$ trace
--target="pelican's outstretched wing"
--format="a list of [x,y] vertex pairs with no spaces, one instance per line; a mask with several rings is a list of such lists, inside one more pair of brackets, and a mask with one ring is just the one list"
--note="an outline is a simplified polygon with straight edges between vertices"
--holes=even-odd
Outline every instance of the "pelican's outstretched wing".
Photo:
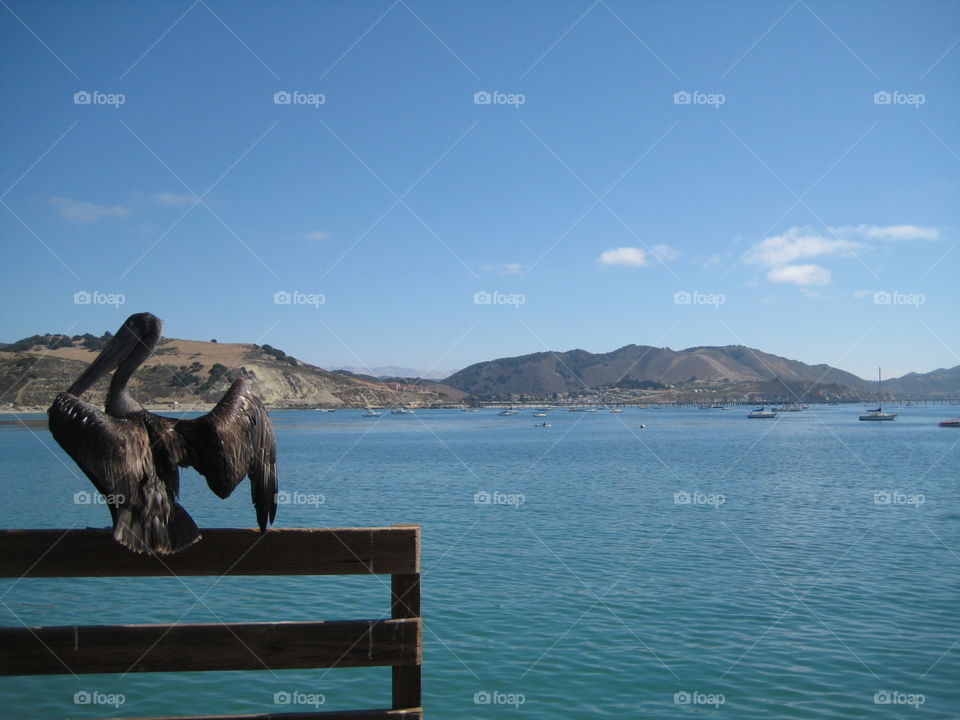
[[262,532],[274,520],[276,512],[276,496],[278,488],[275,439],[271,421],[261,400],[243,378],[237,378],[213,411],[199,418],[178,421],[174,427],[184,444],[179,462],[181,466],[193,466],[206,480],[211,490],[222,499],[228,497],[245,476],[250,477],[252,501],[256,509],[258,524]]
[[49,427],[54,438],[83,471],[106,500],[112,516],[115,539],[135,552],[172,553],[189,546],[200,538],[200,533],[189,514],[176,502],[179,484],[176,464],[157,467],[154,450],[158,444],[167,442],[162,435],[155,436],[138,415],[132,418],[114,418],[69,393],[61,393],[48,410]]

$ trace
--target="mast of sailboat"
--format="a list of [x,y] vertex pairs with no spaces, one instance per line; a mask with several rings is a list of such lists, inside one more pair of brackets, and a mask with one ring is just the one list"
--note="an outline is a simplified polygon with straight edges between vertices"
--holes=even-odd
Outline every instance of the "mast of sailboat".
[[882,382],[881,369],[882,368],[878,367],[878,411],[882,413]]

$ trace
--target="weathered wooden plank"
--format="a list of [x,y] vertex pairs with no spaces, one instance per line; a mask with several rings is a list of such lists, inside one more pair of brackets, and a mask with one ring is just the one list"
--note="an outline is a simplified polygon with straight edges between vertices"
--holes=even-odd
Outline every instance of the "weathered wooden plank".
[[[391,617],[395,619],[410,618],[419,618],[421,613],[421,579],[419,565],[415,573],[395,574],[391,576]],[[422,653],[422,635],[418,640],[419,652],[417,664],[412,666],[393,666],[392,671],[392,707],[397,708],[420,707],[422,700],[422,679],[421,675]],[[418,532],[416,553],[419,561],[420,554],[419,536]],[[397,525],[393,527],[405,527]]]
[[311,622],[78,626],[0,628],[0,675],[17,675],[201,671],[417,665],[420,661],[420,619],[406,619]]
[[420,707],[407,709],[385,709],[345,711],[304,712],[243,715],[188,716],[142,718],[137,720],[422,720],[423,712]]
[[[417,707],[421,705],[422,689],[421,685],[422,637],[418,639],[418,659],[415,665],[392,667],[392,704],[394,708]],[[391,577],[392,617],[396,619],[409,618],[418,618],[420,614],[420,573],[414,574],[396,574]]]
[[156,556],[135,554],[114,541],[109,530],[90,529],[66,530],[0,530],[0,577],[78,577],[238,575],[314,575],[419,573],[419,526],[403,527],[273,529],[264,534],[252,529],[203,529],[203,539],[195,545],[174,555]]

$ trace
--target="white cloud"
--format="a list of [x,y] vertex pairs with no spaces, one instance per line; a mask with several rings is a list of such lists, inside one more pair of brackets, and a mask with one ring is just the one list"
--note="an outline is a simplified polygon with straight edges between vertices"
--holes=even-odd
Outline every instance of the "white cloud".
[[833,255],[849,256],[853,254],[854,250],[864,248],[863,244],[853,241],[821,236],[806,228],[792,227],[781,235],[766,238],[750,250],[744,258],[745,262],[771,267],[781,266],[802,259]]
[[702,268],[707,269],[711,267],[720,263],[723,258],[720,253],[715,253],[706,258],[701,256],[696,259],[700,262]]
[[189,194],[167,193],[157,193],[149,196],[154,203],[164,206],[181,206],[190,205],[197,201],[196,196]]
[[832,278],[830,271],[817,265],[809,264],[805,265],[785,265],[773,268],[767,272],[767,279],[772,282],[780,284],[794,284],[802,286],[823,286],[829,284]]
[[318,242],[326,240],[330,238],[331,234],[322,230],[316,230],[311,232],[310,232],[303,235],[304,238],[310,240],[318,241]]
[[652,251],[655,257],[662,262],[667,262],[677,259],[680,255],[680,251],[664,244],[653,245]]
[[122,217],[130,215],[130,210],[122,206],[114,206],[108,207],[64,197],[51,197],[48,203],[57,209],[59,216],[69,221],[82,224],[92,223],[104,217]]
[[647,253],[643,249],[632,247],[621,247],[603,252],[599,258],[600,264],[608,266],[621,265],[637,267],[641,267],[649,265],[650,261]]
[[912,225],[902,225],[880,226],[859,225],[830,229],[836,234],[853,234],[868,239],[896,241],[938,241],[941,235],[937,228]]
[[489,272],[496,272],[503,275],[520,275],[523,270],[523,264],[512,262],[510,263],[488,264],[480,266],[482,271]]

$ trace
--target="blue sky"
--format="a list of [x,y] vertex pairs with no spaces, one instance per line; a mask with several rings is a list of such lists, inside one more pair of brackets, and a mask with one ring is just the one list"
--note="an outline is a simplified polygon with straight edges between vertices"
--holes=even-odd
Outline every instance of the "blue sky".
[[43,331],[113,331],[130,312],[148,310],[163,318],[168,336],[269,343],[321,367],[393,365],[446,370],[501,356],[578,347],[601,353],[631,343],[669,347],[744,344],[809,363],[826,362],[871,378],[880,364],[887,376],[960,364],[957,300],[960,174],[959,7],[956,3],[750,2],[294,2],[44,3],[7,1],[0,10],[1,83],[0,235],[7,272],[0,293],[0,342]]

